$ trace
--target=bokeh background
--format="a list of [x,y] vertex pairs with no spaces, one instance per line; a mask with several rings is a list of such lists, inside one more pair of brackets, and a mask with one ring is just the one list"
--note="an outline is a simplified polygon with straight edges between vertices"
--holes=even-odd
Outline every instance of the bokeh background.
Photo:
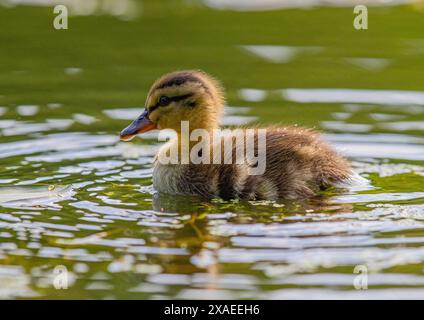
[[[0,298],[106,298],[155,299],[159,298],[208,299],[363,298],[424,298],[424,145],[424,3],[420,1],[359,1],[368,6],[368,30],[356,30],[353,26],[355,1],[283,0],[244,1],[214,0],[84,0],[0,0]],[[225,87],[228,105],[222,125],[233,126],[252,123],[310,126],[325,132],[325,137],[351,160],[356,171],[371,182],[368,186],[335,192],[331,191],[309,201],[291,202],[205,202],[198,199],[156,195],[151,186],[151,162],[158,145],[154,134],[137,138],[130,143],[119,143],[118,132],[141,112],[151,82],[164,73],[180,69],[201,69],[220,79]],[[70,14],[67,31],[53,29],[55,4],[66,4]],[[356,290],[354,268],[359,265],[366,266],[368,290]],[[63,270],[67,270],[67,289],[55,289],[54,284]]]

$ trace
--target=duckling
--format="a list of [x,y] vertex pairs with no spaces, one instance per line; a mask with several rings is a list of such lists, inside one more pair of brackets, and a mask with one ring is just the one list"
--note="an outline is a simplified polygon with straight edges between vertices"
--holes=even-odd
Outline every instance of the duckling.
[[[126,142],[136,135],[155,129],[173,129],[176,133],[175,137],[162,146],[154,160],[153,185],[158,192],[179,195],[196,195],[207,198],[221,198],[225,200],[236,198],[250,200],[267,200],[308,198],[329,187],[348,183],[352,179],[353,173],[347,160],[340,155],[327,144],[316,131],[295,126],[291,127],[278,127],[254,128],[254,141],[259,144],[259,129],[265,130],[264,148],[265,152],[265,170],[260,174],[253,174],[254,168],[263,163],[253,163],[246,161],[242,163],[198,163],[191,160],[185,163],[179,154],[174,162],[163,163],[160,158],[169,155],[175,147],[189,151],[195,151],[199,156],[212,154],[219,139],[199,150],[192,141],[183,145],[184,138],[181,124],[186,120],[189,125],[189,133],[193,133],[198,128],[211,135],[219,126],[223,111],[224,101],[223,89],[218,81],[202,71],[189,70],[169,73],[156,80],[148,93],[144,112],[120,133],[120,139]],[[253,150],[257,156],[261,145],[256,144]],[[226,151],[221,148],[218,152],[221,160]],[[230,151],[233,156],[236,152],[234,145]],[[244,133],[249,128],[242,128]]]

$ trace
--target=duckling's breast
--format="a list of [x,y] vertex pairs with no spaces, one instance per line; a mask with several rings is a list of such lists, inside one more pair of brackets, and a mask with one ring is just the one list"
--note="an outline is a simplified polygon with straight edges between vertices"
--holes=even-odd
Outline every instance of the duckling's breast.
[[184,167],[181,165],[172,165],[174,164],[166,165],[159,163],[161,162],[156,162],[154,167],[153,174],[153,185],[156,190],[160,192],[171,194],[181,194],[180,182],[184,173]]

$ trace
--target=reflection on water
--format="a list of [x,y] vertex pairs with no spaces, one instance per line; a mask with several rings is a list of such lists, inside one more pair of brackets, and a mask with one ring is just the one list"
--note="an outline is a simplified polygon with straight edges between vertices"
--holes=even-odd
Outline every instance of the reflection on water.
[[315,47],[295,47],[291,46],[261,45],[244,45],[246,46],[241,46],[241,48],[258,56],[270,62],[277,63],[287,63],[295,59],[298,55],[306,53],[315,53],[320,52],[323,48]]
[[318,103],[358,103],[379,104],[399,106],[400,105],[416,105],[420,106],[424,105],[424,92],[410,91],[382,90],[369,90],[347,89],[284,89],[281,93],[284,99],[301,103],[313,102]]
[[[424,236],[424,94],[420,89],[424,84],[413,70],[420,70],[422,39],[396,38],[395,47],[408,43],[408,61],[401,60],[387,43],[386,57],[375,58],[376,48],[362,48],[360,52],[347,54],[340,43],[330,47],[325,37],[314,39],[304,24],[296,29],[296,42],[271,33],[262,41],[247,42],[244,33],[228,28],[231,39],[213,38],[215,30],[201,28],[193,17],[194,29],[200,28],[203,36],[218,42],[205,49],[206,43],[193,45],[190,33],[190,51],[176,45],[177,51],[163,45],[170,40],[160,27],[166,22],[157,16],[161,3],[133,2],[146,8],[144,18],[130,22],[138,42],[131,42],[113,31],[99,43],[97,30],[83,29],[89,43],[70,50],[67,62],[50,62],[51,55],[34,50],[31,59],[18,64],[1,64],[0,81],[4,82],[0,100],[0,298],[30,297],[79,298],[142,298],[222,299],[233,298],[270,299],[375,298],[424,298]],[[158,65],[168,68],[203,67],[223,79],[229,95],[223,125],[247,125],[255,122],[305,124],[325,130],[324,137],[351,160],[353,169],[368,182],[352,188],[342,186],[307,201],[204,201],[197,198],[157,194],[151,184],[153,158],[159,146],[156,131],[142,136],[128,143],[120,143],[118,131],[140,114],[148,84],[159,72]],[[283,5],[282,1],[208,1],[202,2],[211,7],[248,10]],[[353,284],[356,265],[365,265],[368,271],[368,290],[355,290]],[[321,10],[274,12],[281,20],[306,15],[317,23],[321,21]],[[218,19],[235,13],[206,10],[189,2],[186,7],[202,17]],[[53,285],[58,265],[67,268],[69,289],[57,291]],[[173,26],[167,30],[186,46],[179,16],[171,16]],[[86,1],[87,8],[95,2],[102,7],[87,9],[86,15],[110,12],[109,1]],[[8,16],[22,7],[0,10],[0,20],[8,22]],[[260,13],[246,14],[245,19],[256,28]],[[115,32],[130,23],[109,18]],[[285,1],[284,5],[318,4],[322,1]],[[51,38],[46,50],[56,52],[57,39]],[[102,17],[88,17],[83,20],[89,24],[101,23]],[[8,28],[20,42],[22,29]],[[55,1],[27,1],[45,6]],[[405,9],[391,8],[390,13],[396,15]],[[241,64],[244,73],[234,67],[234,61]],[[207,51],[217,60],[208,63]],[[327,35],[331,40],[342,36],[335,33]],[[266,14],[263,22],[274,27]],[[365,84],[362,77],[376,77]],[[13,49],[15,44],[6,42],[7,49]],[[28,81],[34,84],[34,90],[28,90]],[[9,0],[0,3],[25,3]],[[0,60],[8,59],[0,53]]]
[[[403,141],[393,142],[393,143],[382,141],[380,140],[392,137],[392,135],[374,135],[370,134],[363,138],[365,139],[359,140],[357,135],[347,135],[345,134],[340,137],[334,135],[329,135],[330,141],[334,141],[334,145],[339,147],[340,151],[350,157],[355,158],[395,159],[412,160],[424,160],[424,146],[422,143],[418,144],[408,143],[409,137],[405,136]],[[403,136],[394,136],[399,139]],[[346,131],[350,131],[348,126]],[[379,153],[375,153],[377,149]]]
[[390,65],[393,61],[389,59],[377,58],[346,58],[346,61],[352,64],[360,67],[367,70],[374,71],[381,71]]
[[8,207],[25,207],[27,208],[41,206],[53,206],[57,202],[68,199],[75,194],[71,186],[50,186],[46,187],[0,187],[0,205]]
[[351,7],[356,5],[385,6],[419,2],[422,0],[388,0],[390,1],[382,0],[263,0],[259,1],[255,0],[203,0],[204,3],[212,8],[219,9],[225,9],[245,11],[270,10],[281,9],[304,8],[308,8],[318,6],[332,6]]
[[[68,9],[70,14],[88,16],[88,15],[105,14],[115,16],[124,20],[131,20],[136,18],[140,10],[140,2],[136,0],[1,0],[0,5],[3,5],[7,7],[12,7],[18,5],[45,6],[65,5]],[[80,69],[76,68],[66,68],[65,71],[68,74],[74,74],[79,73]]]

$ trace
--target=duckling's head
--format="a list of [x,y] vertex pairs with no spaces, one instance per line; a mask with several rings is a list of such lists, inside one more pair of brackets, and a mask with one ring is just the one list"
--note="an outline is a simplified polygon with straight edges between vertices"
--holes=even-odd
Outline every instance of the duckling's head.
[[205,129],[209,131],[218,126],[223,107],[224,99],[220,83],[202,71],[178,71],[167,74],[158,79],[152,86],[148,94],[144,112],[120,133],[121,140],[128,141],[137,134],[149,131],[155,129],[172,129],[179,133],[181,132],[181,121],[188,121],[190,131],[196,129]]

